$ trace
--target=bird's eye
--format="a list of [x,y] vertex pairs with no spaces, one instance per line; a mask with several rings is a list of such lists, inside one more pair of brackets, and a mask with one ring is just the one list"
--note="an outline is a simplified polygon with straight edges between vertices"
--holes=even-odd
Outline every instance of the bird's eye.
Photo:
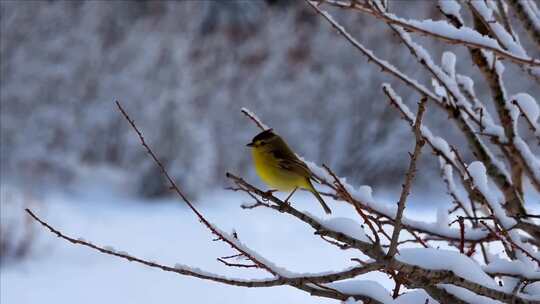
[[261,146],[263,146],[267,143],[263,141],[262,141],[258,144]]

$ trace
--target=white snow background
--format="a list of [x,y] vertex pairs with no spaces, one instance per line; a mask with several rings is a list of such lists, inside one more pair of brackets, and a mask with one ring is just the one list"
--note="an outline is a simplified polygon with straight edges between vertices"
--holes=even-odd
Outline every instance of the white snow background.
[[[165,272],[96,252],[88,248],[74,245],[58,238],[41,227],[36,226],[38,241],[27,259],[2,266],[0,273],[1,303],[182,303],[279,303],[284,301],[288,303],[334,303],[337,301],[316,297],[290,287],[252,288],[235,287]],[[116,250],[171,266],[178,263],[233,277],[248,278],[266,278],[270,275],[258,270],[229,268],[216,261],[217,257],[235,254],[225,243],[212,241],[213,237],[195,218],[182,202],[174,197],[147,202],[122,192],[123,185],[118,176],[106,179],[102,174],[86,180],[82,186],[44,196],[35,211],[40,217],[71,237],[80,238],[102,246],[112,246]],[[240,203],[250,202],[245,194],[217,189],[198,199],[196,204],[209,220],[226,231],[237,230],[240,240],[277,265],[299,273],[331,271],[339,270],[355,264],[349,258],[360,257],[354,250],[342,251],[324,242],[309,228],[287,215],[266,209],[241,210]],[[413,194],[405,214],[424,221],[436,221],[436,206],[447,198]],[[325,216],[309,193],[296,193],[292,199],[296,207],[321,217]],[[333,215],[328,218],[341,217],[355,218],[351,208],[340,202],[332,202]],[[373,279],[391,289],[385,275],[368,274],[361,279]],[[374,194],[377,199],[392,204],[397,199],[387,192],[378,195],[376,189]],[[422,200],[433,205],[426,209],[421,204]]]

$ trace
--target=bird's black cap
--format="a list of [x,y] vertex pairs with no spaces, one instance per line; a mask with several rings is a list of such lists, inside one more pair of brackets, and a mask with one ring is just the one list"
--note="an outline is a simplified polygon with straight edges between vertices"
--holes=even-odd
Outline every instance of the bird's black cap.
[[254,143],[261,140],[272,138],[275,134],[273,131],[273,129],[267,129],[258,134],[252,139],[251,143],[247,144],[248,148],[249,147],[253,146]]

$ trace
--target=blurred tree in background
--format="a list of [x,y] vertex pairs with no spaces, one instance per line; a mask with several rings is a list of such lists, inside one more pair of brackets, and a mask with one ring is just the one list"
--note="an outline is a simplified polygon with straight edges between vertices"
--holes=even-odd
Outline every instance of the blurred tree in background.
[[[254,110],[290,142],[296,151],[312,160],[330,165],[342,176],[348,176],[355,182],[389,186],[398,182],[403,172],[411,135],[396,128],[401,122],[387,105],[378,86],[384,81],[391,82],[371,64],[360,65],[357,52],[299,1],[200,1],[166,2],[155,1],[73,2],[67,1],[1,2],[1,93],[1,174],[11,182],[60,183],[76,180],[80,166],[114,166],[132,174],[134,190],[148,197],[166,193],[160,176],[113,107],[114,99],[120,100],[137,115],[135,119],[178,182],[194,195],[202,189],[220,184],[226,169],[253,177],[249,164],[249,155],[244,146],[258,130],[240,116],[239,109],[244,106]],[[416,74],[414,65],[388,31],[372,28],[368,18],[336,11],[342,23],[360,31],[355,36],[412,75],[426,82],[431,81]],[[428,17],[435,15],[436,9],[416,1],[408,1],[400,11],[405,16],[410,12]],[[486,88],[477,88],[483,95]]]

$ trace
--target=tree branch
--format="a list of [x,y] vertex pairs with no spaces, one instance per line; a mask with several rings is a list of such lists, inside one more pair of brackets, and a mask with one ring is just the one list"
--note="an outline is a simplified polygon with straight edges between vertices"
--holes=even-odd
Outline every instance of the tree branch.
[[394,224],[394,227],[391,241],[387,256],[391,257],[395,255],[397,248],[399,236],[401,229],[401,221],[405,207],[406,200],[410,192],[411,185],[415,175],[416,169],[416,163],[418,158],[425,143],[421,131],[422,118],[426,107],[427,97],[423,97],[419,103],[416,119],[413,127],[416,140],[414,151],[411,157],[409,168],[406,174],[406,178],[400,196],[398,203],[398,207]]
[[[353,1],[329,0],[324,0],[324,2],[337,7],[348,9],[352,9],[370,14],[374,17],[382,20],[388,24],[391,24],[399,26],[409,31],[432,37],[451,44],[457,44],[475,48],[479,48],[494,52],[499,56],[510,60],[521,65],[540,66],[540,60],[535,58],[524,57],[501,48],[499,44],[495,41],[491,40],[491,44],[480,42],[474,39],[468,40],[466,35],[455,35],[455,37],[443,34],[443,33],[432,30],[431,26],[426,26],[420,21],[416,21],[412,22],[398,17],[393,14],[388,13],[384,11],[379,11],[363,5],[359,5]],[[470,29],[465,27],[453,29],[458,32],[461,31],[469,33],[474,32]]]

